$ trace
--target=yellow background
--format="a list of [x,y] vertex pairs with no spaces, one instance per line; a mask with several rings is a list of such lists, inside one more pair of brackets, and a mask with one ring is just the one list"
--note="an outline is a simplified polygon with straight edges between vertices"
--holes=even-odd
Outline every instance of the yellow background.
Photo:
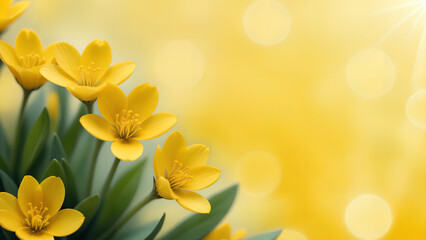
[[[208,194],[240,180],[241,188],[236,204],[227,219],[235,230],[245,227],[250,235],[273,228],[295,229],[310,239],[357,239],[348,231],[344,217],[346,208],[353,199],[362,194],[374,194],[387,201],[392,212],[392,225],[383,240],[407,239],[418,240],[426,238],[426,172],[425,132],[411,124],[405,112],[406,103],[412,94],[425,86],[426,40],[421,39],[426,18],[414,16],[398,27],[398,22],[409,14],[416,6],[390,11],[384,10],[415,1],[404,0],[275,0],[287,9],[290,17],[289,32],[284,40],[272,46],[259,45],[245,33],[243,20],[246,9],[255,1],[250,0],[33,0],[29,10],[1,37],[12,44],[21,27],[33,28],[46,44],[58,41],[69,42],[81,50],[94,39],[106,39],[112,47],[114,63],[129,60],[136,62],[137,68],[134,74],[123,86],[127,93],[138,84],[148,82],[157,86],[160,93],[160,111],[172,112],[180,116],[176,129],[181,130],[189,143],[205,143],[211,147],[210,164],[222,168],[222,179]],[[360,61],[362,71],[348,70],[352,58],[363,51],[372,48],[386,54],[392,63],[381,68]],[[383,86],[374,82],[376,78],[395,78],[390,89],[379,96],[367,97],[354,90],[348,82],[350,78],[358,79],[371,72],[373,76],[362,88],[375,92]],[[11,102],[16,96],[9,91],[0,96],[2,113],[14,115],[17,104]],[[175,204],[166,209],[180,216],[166,220],[166,229],[187,213]],[[156,144],[162,144],[164,137],[153,141],[144,151],[151,155]],[[15,83],[0,81],[0,87],[18,89]],[[162,208],[163,201],[154,204],[158,209]],[[174,51],[174,55],[167,55],[169,47]],[[395,25],[397,30],[388,33]]]

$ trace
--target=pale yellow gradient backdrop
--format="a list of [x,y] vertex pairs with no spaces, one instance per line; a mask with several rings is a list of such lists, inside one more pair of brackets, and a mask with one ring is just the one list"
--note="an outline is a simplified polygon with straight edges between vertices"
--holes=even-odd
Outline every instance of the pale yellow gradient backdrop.
[[[253,0],[33,0],[30,8],[2,38],[12,43],[21,26],[36,29],[45,43],[67,41],[81,49],[94,39],[105,39],[112,45],[114,62],[129,60],[137,62],[135,74],[123,86],[126,92],[146,81],[157,86],[161,95],[159,110],[176,113],[180,118],[176,128],[182,131],[190,143],[205,143],[211,147],[210,163],[222,169],[222,179],[212,190],[218,190],[236,181],[241,181],[241,190],[235,205],[227,219],[235,230],[246,228],[249,235],[274,228],[290,229],[280,238],[286,240],[310,239],[349,240],[366,233],[388,240],[405,239],[426,239],[426,160],[425,142],[426,114],[426,93],[421,91],[415,96],[410,96],[426,86],[426,39],[422,39],[426,18],[413,16],[404,24],[397,23],[417,7],[408,7],[394,11],[383,11],[396,6],[414,2],[410,0],[282,0],[258,2]],[[380,200],[384,210],[368,211],[375,203],[361,205],[360,209],[373,214],[356,215],[348,222],[345,216],[349,203],[366,194]],[[14,115],[15,110],[8,93],[0,96],[2,113]],[[172,204],[170,212],[180,214],[165,221],[167,229],[188,213]],[[363,216],[374,220],[378,229],[364,229]],[[149,155],[165,138],[160,138],[144,149]],[[16,88],[15,84],[0,81],[1,87]],[[152,205],[161,209],[166,200]],[[400,27],[390,32],[395,25]]]

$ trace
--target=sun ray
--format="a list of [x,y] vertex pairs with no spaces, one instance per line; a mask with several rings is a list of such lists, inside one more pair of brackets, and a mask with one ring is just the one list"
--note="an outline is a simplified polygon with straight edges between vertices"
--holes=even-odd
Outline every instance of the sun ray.
[[413,2],[412,2],[400,5],[386,9],[381,10],[373,13],[372,15],[378,15],[392,12],[400,10],[406,8],[418,5],[425,5],[425,0],[421,0]]
[[405,38],[404,41],[407,41],[408,37],[411,36],[411,35],[418,25],[419,25],[420,21],[423,17],[426,10],[426,7],[424,6],[423,5],[423,10],[420,12],[411,28],[410,29],[408,33],[407,33]]

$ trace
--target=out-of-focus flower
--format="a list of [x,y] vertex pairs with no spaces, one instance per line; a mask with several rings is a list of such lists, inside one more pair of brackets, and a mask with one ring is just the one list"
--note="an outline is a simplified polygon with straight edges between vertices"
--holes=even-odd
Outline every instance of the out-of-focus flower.
[[22,29],[19,33],[16,39],[14,48],[9,44],[3,41],[0,41],[0,56],[2,60],[8,67],[19,84],[26,90],[34,90],[39,88],[47,81],[40,73],[40,68],[47,64],[53,63],[54,55],[54,44],[49,45],[46,49],[43,50],[41,41],[37,34],[34,31],[26,29]]
[[110,46],[107,41],[95,40],[86,47],[82,55],[70,44],[63,42],[57,44],[55,48],[55,59],[58,65],[52,64],[46,66],[41,69],[41,74],[50,81],[60,86],[66,87],[75,97],[84,102],[95,101],[107,83],[118,85],[128,79],[135,69],[135,63],[128,61],[119,63],[114,65],[110,68],[112,55]]
[[82,125],[90,134],[99,139],[105,141],[114,141],[111,146],[112,153],[120,160],[129,161],[133,161],[139,158],[142,154],[143,150],[143,145],[137,140],[147,140],[155,138],[163,134],[172,128],[177,123],[177,116],[170,113],[153,113],[158,103],[158,92],[156,87],[148,84],[143,84],[138,86],[131,92],[127,98],[123,91],[115,85],[111,84],[107,85],[99,96],[98,101],[98,105],[100,112],[104,118],[94,114],[88,114],[81,117],[80,121]]
[[182,134],[178,131],[171,134],[166,140],[162,150],[158,145],[154,157],[154,170],[156,178],[156,187],[159,196],[168,199],[175,199],[183,207],[188,210],[199,213],[209,213],[211,209],[209,201],[199,194],[192,191],[207,188],[218,180],[220,176],[220,170],[214,167],[205,165],[209,157],[209,148],[201,144],[196,144],[186,147],[186,142]]
[[239,240],[244,238],[246,234],[246,230],[243,230],[245,229],[239,231],[233,235],[232,235],[231,231],[231,227],[229,223],[225,223],[218,227],[210,233],[205,237],[204,236],[203,240]]
[[46,105],[50,118],[52,122],[52,125],[56,125],[58,122],[58,121],[60,113],[59,107],[60,109],[60,99],[57,92],[55,91],[53,91],[49,93],[47,98]]
[[15,232],[18,238],[28,240],[44,240],[67,236],[78,230],[83,223],[85,218],[79,211],[72,209],[60,209],[63,203],[65,195],[65,188],[62,180],[58,177],[48,177],[40,184],[31,176],[25,176],[22,181],[18,191],[18,198],[6,192],[0,192],[0,225],[5,229],[9,231]]
[[0,32],[3,32],[7,27],[10,24],[16,19],[26,10],[30,3],[30,1],[21,1],[13,5],[12,4],[12,0],[0,0]]

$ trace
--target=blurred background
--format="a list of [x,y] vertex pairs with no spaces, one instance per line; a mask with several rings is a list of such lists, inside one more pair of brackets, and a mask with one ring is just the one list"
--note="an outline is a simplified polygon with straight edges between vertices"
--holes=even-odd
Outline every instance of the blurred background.
[[[12,45],[21,27],[36,30],[45,45],[59,41],[69,42],[81,51],[94,39],[108,40],[112,48],[114,64],[129,59],[137,64],[136,72],[121,86],[127,94],[137,85],[148,82],[158,87],[160,95],[159,111],[173,112],[180,117],[175,129],[182,131],[189,144],[202,143],[209,145],[211,150],[210,164],[223,170],[220,181],[202,194],[207,195],[240,181],[240,191],[236,203],[227,218],[234,231],[245,228],[249,235],[275,228],[285,228],[280,240],[327,239],[426,239],[426,233],[426,141],[426,76],[426,27],[425,0],[195,0],[31,0],[30,9],[1,37]],[[0,84],[0,112],[5,125],[13,125],[19,104],[20,89],[7,70],[3,69]],[[168,212],[165,227],[169,228],[190,213],[171,201],[162,200],[154,202],[155,208],[138,215],[142,223],[157,218],[164,212]],[[109,145],[105,143],[95,182],[100,186],[113,159]],[[144,155],[151,158],[157,144],[162,145],[168,134],[146,143]],[[146,174],[145,184],[139,195],[143,197],[151,186],[152,170]],[[48,91],[52,84],[47,84],[42,91]]]

